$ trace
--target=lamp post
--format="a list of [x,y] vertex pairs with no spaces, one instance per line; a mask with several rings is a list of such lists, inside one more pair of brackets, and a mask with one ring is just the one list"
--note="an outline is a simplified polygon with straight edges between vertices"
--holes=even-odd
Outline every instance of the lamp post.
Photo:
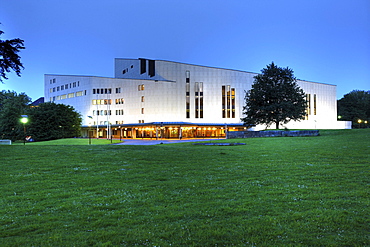
[[88,116],[89,120],[90,118],[88,126],[88,131],[89,145],[91,145],[91,132],[90,134],[91,130],[91,128],[90,130],[91,126],[92,116]]
[[360,119],[358,119],[359,128],[361,128],[361,124],[362,120]]
[[26,123],[28,123],[28,116],[26,115],[21,115],[22,119],[21,117],[21,120],[20,120],[23,125],[24,129],[24,144],[25,146],[26,138]]

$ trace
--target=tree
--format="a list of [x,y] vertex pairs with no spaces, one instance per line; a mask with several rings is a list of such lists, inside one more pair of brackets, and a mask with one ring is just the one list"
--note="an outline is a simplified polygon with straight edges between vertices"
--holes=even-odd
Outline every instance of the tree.
[[254,77],[254,84],[252,85],[252,89],[246,92],[245,101],[245,105],[243,109],[244,118],[241,118],[245,125],[267,124],[267,127],[274,123],[276,124],[276,129],[279,129],[279,124],[284,123],[285,124],[292,120],[296,121],[304,118],[306,107],[305,93],[299,87],[293,74],[293,70],[289,68],[285,68],[277,67],[273,62],[265,68],[261,70],[262,73]]
[[57,139],[64,138],[76,137],[80,136],[81,126],[82,121],[80,113],[79,115],[72,106],[47,102],[48,103],[43,103],[35,107],[30,108],[28,112],[29,121],[29,125],[27,133],[29,133],[35,141],[41,141]]
[[[8,73],[12,70],[15,71],[18,76],[20,76],[21,72],[21,68],[24,68],[22,63],[20,61],[20,57],[18,53],[21,49],[25,49],[24,44],[24,40],[22,40],[18,38],[14,39],[8,40],[1,40],[0,38],[0,82],[3,82],[3,79],[9,79],[6,77],[6,73]],[[1,36],[4,32],[0,30],[0,34]]]
[[28,105],[32,100],[24,93],[17,94],[16,92],[12,91],[6,91],[4,90],[0,92],[0,139],[9,139],[13,141],[24,138],[23,128],[19,121],[20,121],[21,115],[26,114],[27,109]]
[[352,121],[353,126],[360,126],[357,120],[367,121],[369,124],[370,118],[370,91],[353,90],[349,93],[344,95],[341,99],[337,101],[338,113],[340,120]]

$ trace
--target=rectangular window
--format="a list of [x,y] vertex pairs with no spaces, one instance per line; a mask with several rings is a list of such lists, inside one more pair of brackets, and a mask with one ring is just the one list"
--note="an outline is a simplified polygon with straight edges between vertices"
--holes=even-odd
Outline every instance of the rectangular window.
[[311,115],[311,101],[310,97],[311,99],[310,95],[311,96],[310,94],[306,94],[306,103],[307,101],[306,115],[305,120],[308,120],[308,115]]
[[314,106],[313,105],[314,108],[314,115],[316,115],[317,111],[317,98],[315,93],[314,96],[314,104],[313,102]]
[[53,92],[57,91],[56,90],[55,86],[53,89]]
[[53,88],[50,88],[49,92],[50,91],[51,94],[53,92]]
[[68,96],[68,98],[71,98],[75,97],[75,94],[73,93],[69,93]]
[[64,85],[62,85],[61,88],[61,90],[64,90]]
[[65,84],[65,89],[68,89],[68,84]]
[[146,59],[140,59],[140,74],[142,74],[146,73]]
[[199,117],[202,118],[203,118],[203,82],[200,82],[199,85],[199,110],[200,112]]
[[141,97],[141,102],[144,102],[145,100],[144,96]]
[[76,93],[76,97],[83,96],[83,91],[79,91],[77,92]]
[[199,83],[197,82],[195,82],[195,118],[199,118]]
[[121,88],[116,88],[116,93],[121,93]]
[[148,60],[149,64],[149,69],[148,73],[150,77],[156,76],[155,75],[155,60]]
[[235,118],[235,88],[231,88],[231,117],[234,118]]
[[222,86],[222,118],[226,118],[226,86]]
[[141,108],[141,114],[144,114],[144,108]]
[[229,85],[223,85],[222,88],[222,118],[234,118],[236,117],[235,108],[235,97],[236,93],[235,92],[235,88],[231,88],[231,86]]
[[65,95],[64,93],[62,96],[61,94],[61,99],[66,99],[67,97],[66,93]]

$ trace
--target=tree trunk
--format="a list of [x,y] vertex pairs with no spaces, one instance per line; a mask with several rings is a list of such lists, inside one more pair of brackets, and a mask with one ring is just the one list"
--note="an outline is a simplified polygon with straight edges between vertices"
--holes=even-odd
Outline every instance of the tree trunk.
[[276,129],[279,129],[279,121],[277,121],[276,124]]

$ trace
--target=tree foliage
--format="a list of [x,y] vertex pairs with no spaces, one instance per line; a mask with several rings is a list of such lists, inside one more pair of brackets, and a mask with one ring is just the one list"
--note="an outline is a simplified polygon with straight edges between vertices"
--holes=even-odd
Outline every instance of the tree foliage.
[[[0,38],[0,82],[3,82],[3,79],[9,79],[6,77],[6,73],[9,73],[12,69],[19,77],[21,73],[21,68],[24,68],[23,65],[20,60],[20,56],[18,54],[21,49],[25,49],[24,44],[24,40],[22,40],[18,38],[14,39],[8,40],[1,40]],[[0,30],[0,34],[1,36],[4,32]]]
[[57,139],[64,138],[76,137],[80,136],[81,126],[82,119],[80,114],[76,112],[74,108],[70,106],[62,104],[57,104],[48,102],[40,104],[36,107],[30,108],[28,114],[30,123],[28,132],[32,137],[36,141],[41,141]]
[[0,92],[0,129],[1,139],[9,139],[13,141],[24,138],[23,127],[20,121],[21,115],[26,114],[27,109],[31,99],[24,93],[17,94],[16,92],[12,91],[6,91],[4,90]]
[[299,87],[296,82],[292,69],[277,67],[273,62],[265,68],[261,70],[262,73],[254,77],[254,84],[252,85],[252,89],[246,92],[245,101],[245,105],[243,108],[243,113],[245,117],[240,119],[247,125],[265,124],[268,126],[275,123],[278,130],[280,122],[285,124],[292,120],[296,121],[304,118],[306,107],[305,93]]
[[353,126],[358,126],[358,120],[366,121],[370,122],[370,91],[353,90],[349,93],[344,95],[341,99],[337,101],[338,113],[340,120],[352,121]]

